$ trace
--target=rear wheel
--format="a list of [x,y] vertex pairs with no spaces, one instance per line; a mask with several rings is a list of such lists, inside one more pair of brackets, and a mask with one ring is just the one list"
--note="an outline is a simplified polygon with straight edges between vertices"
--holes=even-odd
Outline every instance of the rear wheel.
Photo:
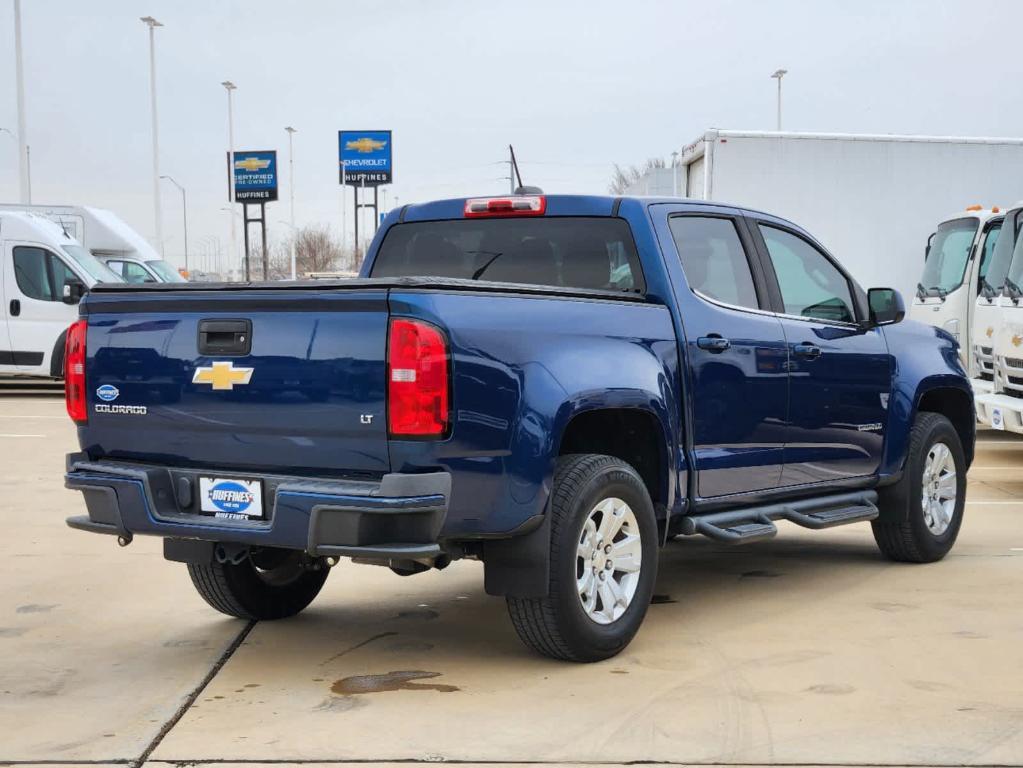
[[910,444],[903,476],[896,485],[882,490],[880,499],[881,517],[872,522],[874,536],[880,550],[890,559],[908,562],[932,562],[943,558],[955,543],[962,521],[966,491],[966,463],[960,439],[950,421],[944,415],[922,411],[916,418],[910,437]]
[[559,458],[548,513],[551,517],[550,569],[548,595],[543,598],[507,598],[509,613],[521,640],[539,653],[559,659],[584,662],[600,661],[615,655],[627,646],[641,625],[652,595],[657,566],[657,525],[649,493],[634,468],[619,459],[601,455],[572,455]]
[[325,564],[311,561],[304,553],[290,550],[264,549],[253,550],[240,562],[213,562],[209,564],[188,564],[188,570],[193,584],[199,593],[210,606],[227,615],[247,619],[270,620],[289,617],[297,614],[310,604],[320,591],[327,577],[329,569]]

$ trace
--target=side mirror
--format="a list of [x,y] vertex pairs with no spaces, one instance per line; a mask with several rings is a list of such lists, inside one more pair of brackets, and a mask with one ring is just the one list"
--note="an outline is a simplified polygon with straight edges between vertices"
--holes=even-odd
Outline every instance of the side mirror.
[[868,290],[869,322],[870,327],[894,324],[903,320],[905,315],[905,306],[902,296],[897,290],[890,288],[872,288]]
[[73,278],[69,278],[64,281],[62,299],[64,304],[75,305],[80,302],[87,290],[85,285],[79,280]]

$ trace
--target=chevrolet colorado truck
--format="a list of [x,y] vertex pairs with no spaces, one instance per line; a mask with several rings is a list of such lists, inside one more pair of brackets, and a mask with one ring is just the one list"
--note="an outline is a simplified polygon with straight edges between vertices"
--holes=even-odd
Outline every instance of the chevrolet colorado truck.
[[774,536],[780,520],[815,529],[869,520],[880,551],[895,561],[930,562],[944,557],[958,536],[975,436],[973,398],[954,338],[942,330],[907,320],[899,293],[882,287],[864,291],[809,233],[775,216],[721,204],[680,200],[520,194],[411,204],[389,213],[371,245],[359,279],[302,283],[99,285],[84,298],[66,341],[66,398],[81,449],[67,457],[66,486],[83,493],[88,513],[67,520],[75,529],[115,535],[124,546],[136,535],[163,536],[165,558],[185,563],[198,593],[214,608],[235,618],[277,619],[297,614],[312,601],[341,557],[411,575],[464,558],[483,561],[485,591],[506,598],[512,624],[523,641],[541,654],[573,661],[599,661],[620,652],[637,632],[653,593],[659,547],[683,534],[739,544]]

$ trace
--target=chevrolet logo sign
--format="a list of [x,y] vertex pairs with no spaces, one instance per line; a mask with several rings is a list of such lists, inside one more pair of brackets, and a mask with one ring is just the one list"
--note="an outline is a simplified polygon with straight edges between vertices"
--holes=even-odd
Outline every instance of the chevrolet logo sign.
[[271,160],[252,157],[241,160],[236,160],[234,168],[252,172],[265,169],[270,165]]
[[360,153],[369,153],[381,150],[386,146],[387,141],[375,140],[368,137],[363,137],[356,140],[350,140],[345,143],[345,150],[353,150]]
[[241,385],[248,384],[252,376],[254,369],[250,367],[243,367],[235,368],[231,361],[214,361],[210,367],[197,367],[192,380],[192,384],[210,384],[213,390],[232,390],[236,384]]

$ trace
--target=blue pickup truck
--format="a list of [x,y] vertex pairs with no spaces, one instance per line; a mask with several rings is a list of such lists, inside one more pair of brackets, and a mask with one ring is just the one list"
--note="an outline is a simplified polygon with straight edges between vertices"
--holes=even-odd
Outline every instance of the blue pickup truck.
[[621,652],[637,631],[653,594],[659,547],[677,536],[698,534],[731,544],[773,537],[779,519],[814,529],[870,520],[880,552],[894,560],[929,563],[945,556],[958,536],[975,436],[974,400],[953,338],[942,330],[905,320],[901,296],[889,288],[862,289],[810,234],[785,219],[737,207],[683,200],[521,194],[412,204],[388,214],[369,250],[359,279],[333,283],[100,285],[87,294],[66,339],[66,394],[81,450],[67,457],[66,486],[83,493],[88,513],[68,519],[72,528],[115,535],[124,546],[136,535],[163,536],[165,558],[185,563],[198,593],[217,611],[248,619],[278,619],[296,614],[310,604],[341,557],[411,575],[464,558],[483,561],[486,592],[505,597],[513,626],[527,646],[560,660],[597,661]]

